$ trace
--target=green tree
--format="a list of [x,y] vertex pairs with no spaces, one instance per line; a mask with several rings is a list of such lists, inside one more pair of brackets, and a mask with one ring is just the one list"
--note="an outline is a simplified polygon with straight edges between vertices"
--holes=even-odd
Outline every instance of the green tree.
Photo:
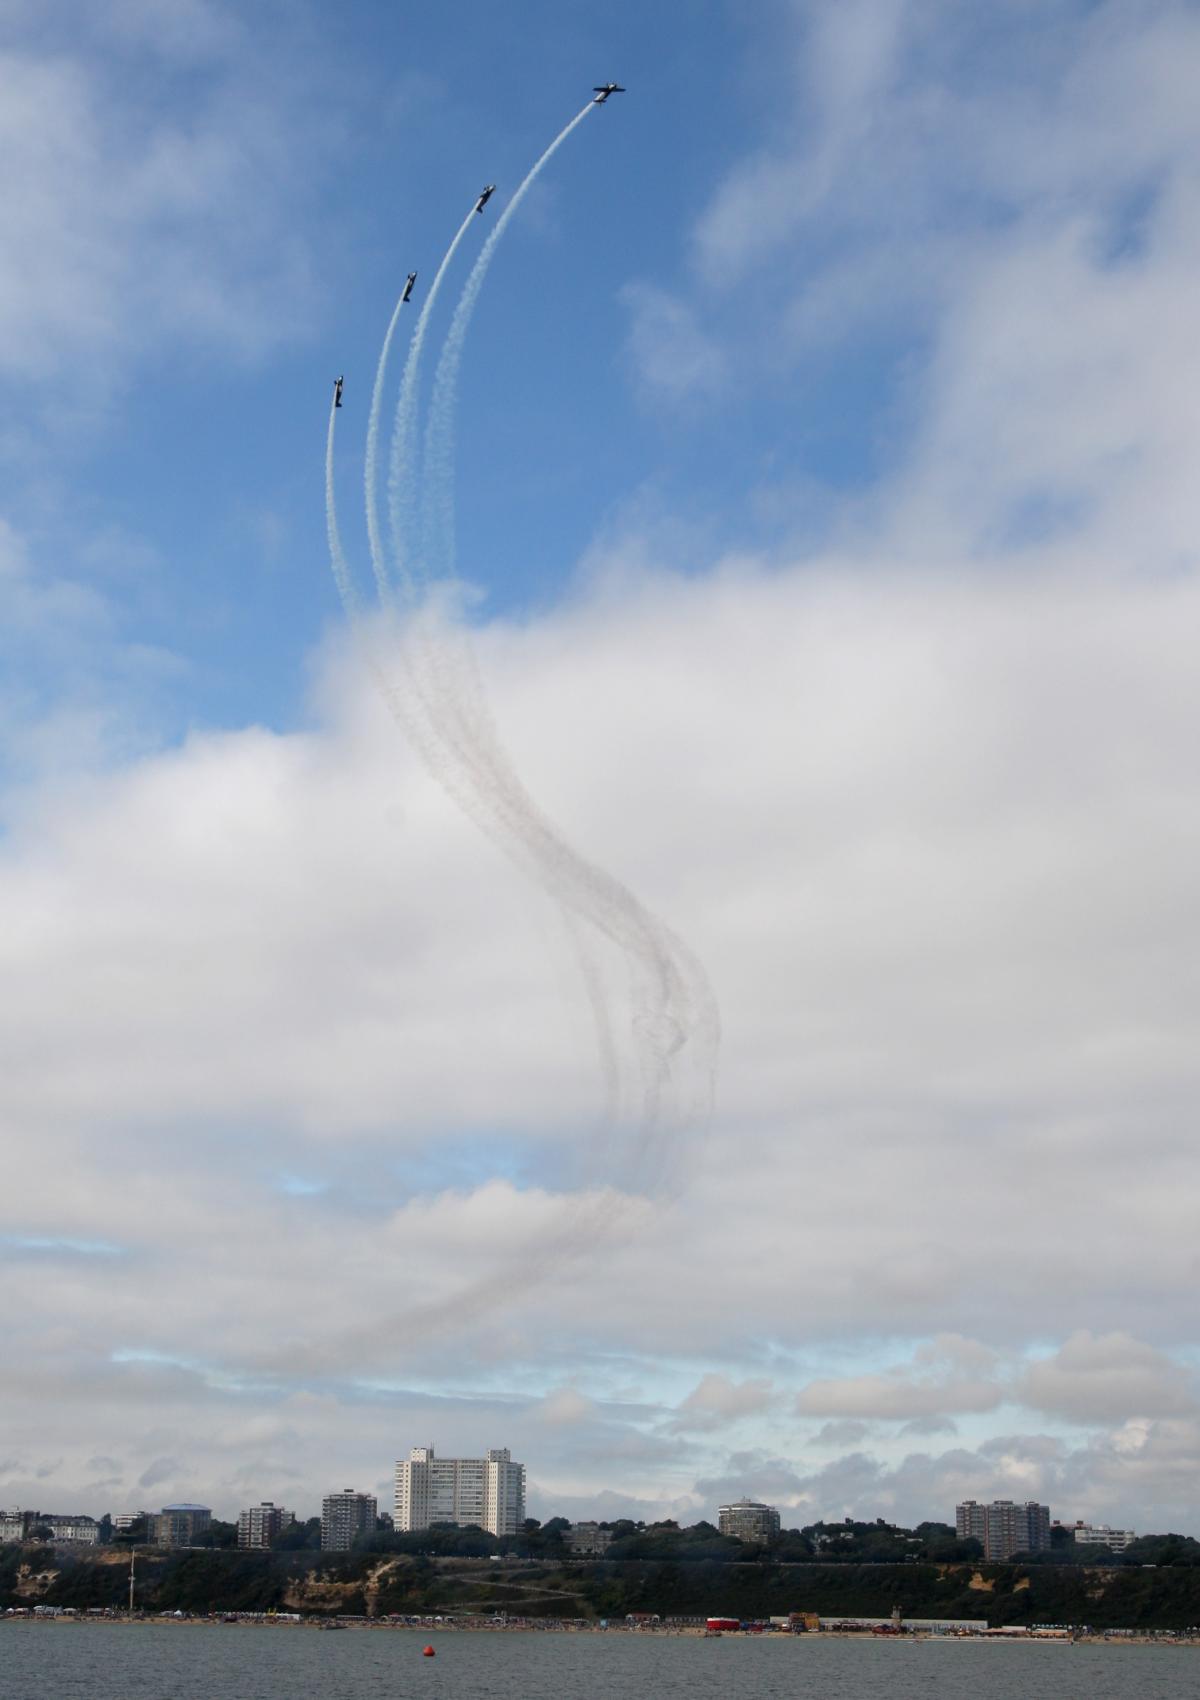
[[197,1548],[235,1549],[238,1543],[237,1523],[229,1522],[213,1518],[208,1527],[196,1535],[192,1544]]
[[280,1532],[272,1545],[272,1550],[280,1552],[293,1552],[309,1550],[320,1551],[321,1519],[315,1516],[302,1521],[297,1520]]

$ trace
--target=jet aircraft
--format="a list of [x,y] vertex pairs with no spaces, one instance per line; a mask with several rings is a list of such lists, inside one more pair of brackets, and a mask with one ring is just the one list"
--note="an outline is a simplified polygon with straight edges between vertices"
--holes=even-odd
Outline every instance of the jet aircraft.
[[593,104],[601,105],[605,103],[611,95],[627,91],[622,87],[614,83],[610,83],[606,85],[597,85],[594,89],[595,98]]
[[334,391],[334,406],[340,408],[342,405],[342,392],[344,379],[342,375],[335,380]]
[[414,271],[408,275],[401,299],[402,303],[406,303],[410,300],[417,273]]
[[478,213],[482,213],[484,206],[491,197],[495,190],[496,184],[490,184],[485,187],[479,197],[474,209]]

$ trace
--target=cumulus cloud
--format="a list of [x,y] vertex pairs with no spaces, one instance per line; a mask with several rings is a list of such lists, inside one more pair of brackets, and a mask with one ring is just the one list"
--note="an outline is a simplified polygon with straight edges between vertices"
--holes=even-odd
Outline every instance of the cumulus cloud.
[[711,1372],[706,1374],[681,1403],[671,1426],[679,1430],[716,1428],[750,1415],[763,1412],[772,1404],[774,1395],[773,1383],[767,1378],[751,1378],[739,1383],[720,1373]]
[[950,1418],[935,1414],[929,1414],[915,1417],[904,1423],[898,1431],[901,1436],[955,1435],[958,1431],[957,1424]]
[[683,301],[647,284],[627,285],[622,295],[631,315],[628,356],[637,383],[646,390],[673,403],[700,398],[719,389],[725,376],[724,361],[719,345],[707,336],[696,313]]
[[993,1410],[1001,1401],[1001,1392],[994,1383],[907,1381],[897,1377],[869,1375],[838,1380],[813,1381],[796,1396],[797,1415],[898,1419],[937,1417],[948,1411],[976,1412]]
[[[680,1152],[675,1195],[646,1201],[619,1250],[595,1244],[559,1279],[442,1340],[407,1338],[402,1362],[438,1374],[473,1349],[481,1365],[532,1364],[551,1350],[600,1367],[615,1352],[652,1364],[677,1354],[719,1363],[752,1314],[763,1336],[796,1340],[794,1292],[804,1292],[804,1338],[954,1334],[888,1374],[810,1376],[801,1406],[809,1415],[900,1420],[993,1409],[1001,1394],[979,1334],[1015,1349],[1035,1312],[1044,1332],[1113,1326],[1144,1339],[1184,1329],[1195,1259],[1184,1126],[1195,1094],[1192,863],[1188,842],[1196,589],[1188,579],[1089,586],[1057,577],[971,583],[737,566],[703,580],[649,579],[611,599],[607,588],[534,626],[482,634],[483,663],[515,751],[573,836],[628,877],[695,942],[721,992],[729,1029],[719,1114],[709,1143]],[[2,1057],[13,1140],[4,1226],[50,1241],[121,1243],[100,1290],[72,1258],[48,1256],[15,1346],[62,1328],[63,1376],[82,1388],[72,1355],[131,1349],[190,1358],[175,1379],[184,1402],[229,1371],[280,1377],[361,1320],[353,1350],[373,1375],[396,1356],[391,1320],[415,1302],[444,1302],[554,1231],[585,1169],[598,1090],[587,1007],[567,949],[534,897],[418,772],[372,697],[334,652],[315,732],[206,734],[100,781],[25,793],[0,860],[0,908],[8,941]],[[764,1381],[732,1363],[695,1387],[686,1420],[770,1417]],[[1102,1264],[1058,1229],[1063,1190],[1110,1246]],[[653,835],[628,832],[649,797],[672,795]],[[630,684],[615,697],[604,685],[619,655]],[[731,1167],[771,1184],[730,1190]],[[1072,652],[1071,693],[1060,692],[1063,644]],[[279,1184],[299,1169],[311,1191]]]
[[871,1433],[871,1424],[858,1419],[846,1418],[825,1422],[811,1438],[810,1445],[816,1449],[833,1448],[843,1450],[848,1447],[855,1447]]
[[1071,1335],[1057,1352],[1030,1364],[1021,1380],[1022,1401],[1043,1411],[1086,1423],[1112,1423],[1136,1418],[1169,1417],[1198,1411],[1195,1380],[1163,1352],[1124,1333],[1097,1335],[1083,1329]]
[[572,1386],[563,1386],[548,1393],[536,1408],[542,1421],[553,1424],[578,1424],[593,1414],[595,1410],[594,1402],[587,1398]]
[[115,362],[177,338],[257,357],[299,322],[311,298],[307,253],[292,231],[325,123],[311,101],[300,123],[304,79],[284,37],[263,38],[222,4],[124,5],[103,8],[73,7],[75,28],[63,35],[40,13],[15,13],[0,62],[0,135],[11,178],[5,213],[11,260],[0,276],[0,364],[12,375],[39,378],[32,407],[52,379],[87,388],[100,370],[114,377]]
[[[826,1416],[845,1420],[841,1427],[860,1431],[854,1438],[860,1438],[868,1431],[860,1419],[904,1420],[903,1432],[920,1433],[954,1432],[946,1413],[986,1412],[995,1409],[1006,1397],[997,1373],[1000,1364],[996,1352],[980,1342],[950,1332],[918,1345],[908,1363],[893,1366],[886,1373],[814,1380],[801,1389],[794,1404],[798,1416]],[[836,1431],[839,1424],[827,1424]]]

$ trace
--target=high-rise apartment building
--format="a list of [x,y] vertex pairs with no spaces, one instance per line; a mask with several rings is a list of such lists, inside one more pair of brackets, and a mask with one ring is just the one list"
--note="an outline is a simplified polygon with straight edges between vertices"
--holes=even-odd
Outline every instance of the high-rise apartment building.
[[194,1545],[197,1537],[208,1529],[212,1521],[211,1509],[200,1505],[184,1502],[163,1508],[160,1514],[153,1518],[153,1537],[155,1544],[165,1547],[188,1547]]
[[721,1534],[754,1544],[762,1544],[777,1536],[780,1530],[780,1516],[777,1508],[745,1498],[740,1501],[719,1506],[719,1529]]
[[257,1550],[269,1549],[281,1532],[295,1522],[294,1513],[270,1502],[263,1502],[259,1505],[244,1510],[238,1515],[238,1548]]
[[525,1519],[525,1467],[512,1461],[509,1449],[490,1449],[484,1458],[437,1458],[433,1445],[413,1447],[407,1459],[396,1462],[395,1526],[398,1531],[420,1530],[439,1523],[481,1527],[498,1536],[517,1533]]
[[959,1539],[971,1538],[981,1541],[985,1558],[991,1561],[1006,1561],[1016,1553],[1048,1550],[1050,1545],[1050,1520],[1048,1507],[1035,1502],[1018,1503],[1007,1500],[998,1500],[986,1505],[970,1499],[956,1506],[956,1531]]
[[325,1497],[322,1502],[321,1527],[321,1549],[328,1551],[349,1551],[359,1536],[373,1533],[376,1527],[377,1503],[375,1496],[346,1488],[340,1492]]

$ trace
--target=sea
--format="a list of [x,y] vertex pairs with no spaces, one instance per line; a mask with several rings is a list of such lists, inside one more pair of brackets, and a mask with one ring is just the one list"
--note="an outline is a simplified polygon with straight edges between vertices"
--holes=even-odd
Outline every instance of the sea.
[[242,1624],[110,1624],[0,1620],[0,1697],[4,1700],[495,1700],[798,1700],[1126,1700],[1169,1700],[1200,1695],[1200,1647],[810,1638],[802,1636],[701,1638],[660,1634],[374,1630],[321,1631],[310,1627]]

